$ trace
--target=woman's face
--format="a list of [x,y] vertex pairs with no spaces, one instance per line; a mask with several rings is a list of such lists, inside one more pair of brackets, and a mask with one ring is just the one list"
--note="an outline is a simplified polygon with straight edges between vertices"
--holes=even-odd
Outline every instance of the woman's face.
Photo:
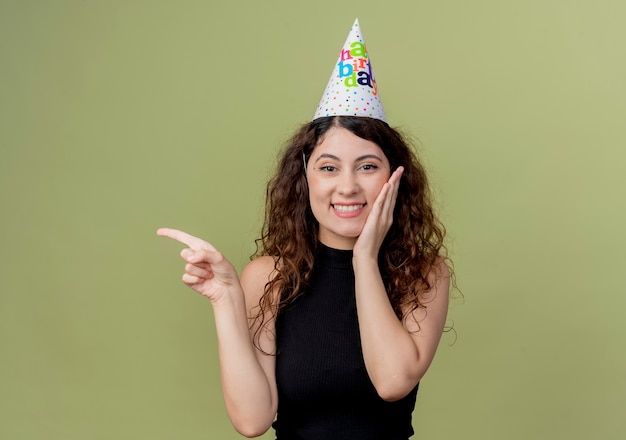
[[310,205],[313,213],[319,224],[319,240],[327,246],[338,249],[352,249],[361,232],[374,203],[384,184],[390,177],[391,172],[388,160],[378,145],[373,142],[360,138],[345,128],[333,127],[325,135],[322,141],[313,151],[307,165],[307,175]]

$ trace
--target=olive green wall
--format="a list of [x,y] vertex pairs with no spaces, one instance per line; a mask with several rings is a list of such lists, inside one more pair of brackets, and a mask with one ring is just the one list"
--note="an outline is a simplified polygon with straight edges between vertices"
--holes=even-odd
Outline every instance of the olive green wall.
[[449,315],[458,335],[447,334],[431,370],[423,381],[414,418],[418,439],[613,439],[626,437],[623,415],[626,409],[625,290],[620,279],[626,263],[625,205],[626,117],[626,3],[620,0],[573,1],[539,0],[301,2],[295,1],[1,0],[0,9],[0,439],[236,439],[221,400],[210,303],[182,286],[178,244],[154,236],[157,226],[178,227],[209,239],[241,269],[251,252],[263,205],[263,187],[280,145],[298,124],[310,120],[353,19],[360,18],[389,120],[418,137],[450,235],[450,247],[464,301],[456,300]]

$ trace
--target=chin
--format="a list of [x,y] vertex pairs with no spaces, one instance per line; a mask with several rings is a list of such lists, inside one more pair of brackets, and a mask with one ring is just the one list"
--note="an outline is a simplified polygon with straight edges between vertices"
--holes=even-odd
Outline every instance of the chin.
[[337,234],[340,237],[348,239],[356,239],[360,236],[362,231],[362,227],[357,230],[353,230],[343,231]]

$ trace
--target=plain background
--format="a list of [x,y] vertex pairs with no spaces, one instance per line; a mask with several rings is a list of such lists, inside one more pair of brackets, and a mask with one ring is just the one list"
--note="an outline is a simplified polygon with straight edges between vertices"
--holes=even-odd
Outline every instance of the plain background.
[[253,251],[263,209],[264,186],[286,137],[311,118],[353,20],[359,17],[390,124],[410,133],[431,173],[440,211],[449,231],[449,245],[464,301],[454,300],[449,315],[457,333],[444,336],[436,361],[422,383],[414,418],[417,439],[614,439],[626,437],[625,290],[621,278],[626,262],[626,209],[624,205],[626,145],[626,3],[621,0],[320,1],[1,0],[0,9],[0,439],[238,439],[222,407],[211,304],[182,285],[181,245],[154,235],[159,226],[177,227],[210,240],[241,269]]

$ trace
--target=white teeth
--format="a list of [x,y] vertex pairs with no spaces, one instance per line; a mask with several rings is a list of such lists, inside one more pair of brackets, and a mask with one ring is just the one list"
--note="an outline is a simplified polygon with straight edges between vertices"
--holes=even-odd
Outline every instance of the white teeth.
[[365,205],[361,204],[359,205],[333,205],[334,209],[339,212],[352,212],[362,208]]

